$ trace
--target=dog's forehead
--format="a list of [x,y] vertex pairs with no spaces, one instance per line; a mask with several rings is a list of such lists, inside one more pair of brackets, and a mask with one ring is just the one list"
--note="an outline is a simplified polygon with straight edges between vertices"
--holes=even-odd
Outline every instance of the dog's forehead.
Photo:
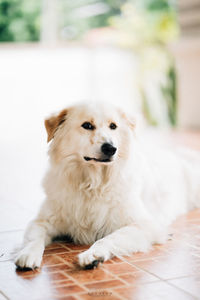
[[74,107],[73,114],[76,115],[77,119],[83,121],[92,121],[95,123],[99,123],[111,121],[116,121],[119,119],[119,115],[115,107],[109,105],[101,104],[90,104],[88,105],[87,104],[83,105]]

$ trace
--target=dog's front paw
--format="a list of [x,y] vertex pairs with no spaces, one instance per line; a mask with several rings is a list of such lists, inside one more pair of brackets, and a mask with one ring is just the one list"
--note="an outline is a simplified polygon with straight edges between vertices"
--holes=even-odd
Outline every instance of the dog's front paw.
[[86,269],[92,269],[97,267],[100,262],[103,263],[104,261],[104,257],[102,256],[94,255],[96,254],[92,252],[94,251],[88,250],[78,255],[78,259],[80,266]]
[[93,247],[92,245],[92,247],[82,253],[81,252],[78,256],[79,265],[84,268],[87,269],[91,269],[95,268],[100,264],[98,263],[103,263],[104,261],[109,259],[111,256],[109,252],[106,248],[100,247]]
[[15,259],[15,262],[16,266],[22,269],[34,269],[40,267],[42,259],[42,254],[41,247],[35,247],[33,248],[25,247],[18,253]]

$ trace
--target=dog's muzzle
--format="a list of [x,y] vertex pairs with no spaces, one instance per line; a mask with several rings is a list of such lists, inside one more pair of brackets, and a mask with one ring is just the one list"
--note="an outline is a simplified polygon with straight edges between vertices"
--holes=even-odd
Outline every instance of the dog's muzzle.
[[117,148],[112,145],[108,143],[104,143],[101,147],[101,151],[103,155],[102,158],[93,158],[85,156],[84,155],[84,159],[87,161],[91,161],[92,160],[98,162],[102,162],[107,163],[112,161],[112,157],[113,157],[117,150]]

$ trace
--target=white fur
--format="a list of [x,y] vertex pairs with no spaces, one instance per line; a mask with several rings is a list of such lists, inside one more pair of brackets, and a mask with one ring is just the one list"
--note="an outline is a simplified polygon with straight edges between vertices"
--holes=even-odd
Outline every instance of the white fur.
[[[177,216],[200,204],[200,189],[199,185],[200,171],[200,159],[199,154],[183,153],[173,153],[157,147],[142,146],[135,135],[133,125],[129,117],[116,108],[103,104],[81,104],[68,109],[65,122],[58,127],[50,146],[50,166],[44,181],[44,186],[47,196],[36,219],[30,225],[26,232],[24,242],[21,250],[16,257],[15,263],[19,266],[32,268],[40,266],[45,245],[49,244],[54,236],[68,234],[72,236],[75,243],[92,245],[89,249],[79,255],[79,262],[82,267],[90,264],[95,260],[107,260],[115,255],[124,255],[140,251],[148,251],[154,243],[163,243],[167,237],[167,227]],[[114,159],[111,163],[104,163],[84,160],[84,156],[99,158],[101,154],[100,147],[105,142],[112,142],[117,149]],[[80,127],[82,123],[92,119],[96,127],[93,132]],[[111,130],[108,125],[111,121],[117,124],[117,129]]]

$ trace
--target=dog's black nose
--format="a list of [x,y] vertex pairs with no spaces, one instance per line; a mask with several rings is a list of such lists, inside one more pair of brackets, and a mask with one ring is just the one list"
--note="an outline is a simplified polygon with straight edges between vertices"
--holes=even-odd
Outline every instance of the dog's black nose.
[[113,147],[112,145],[108,143],[104,143],[101,147],[101,150],[105,155],[110,157],[114,155],[117,149],[118,148]]

